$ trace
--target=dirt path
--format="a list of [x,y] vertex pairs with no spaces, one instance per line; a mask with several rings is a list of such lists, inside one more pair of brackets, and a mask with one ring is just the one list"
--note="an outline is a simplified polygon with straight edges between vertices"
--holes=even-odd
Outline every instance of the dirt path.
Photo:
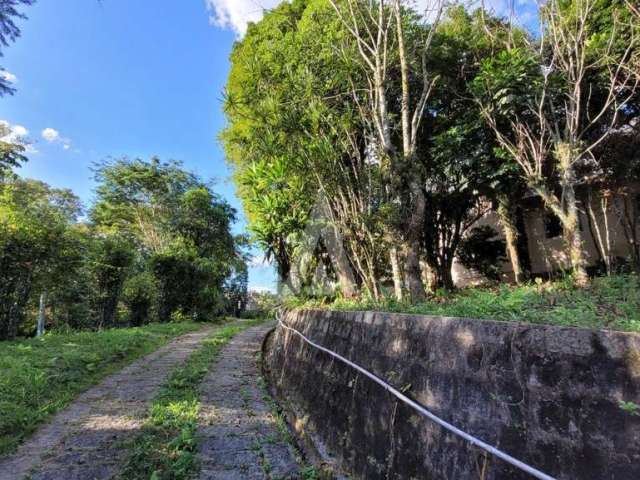
[[118,472],[128,452],[122,445],[122,441],[129,438],[139,430],[145,419],[149,403],[174,368],[183,362],[196,350],[215,327],[207,327],[200,331],[177,338],[155,352],[135,362],[84,393],[68,407],[53,417],[52,421],[39,430],[11,456],[0,458],[0,480],[19,480],[28,476],[32,480],[85,480],[108,479]]
[[265,394],[258,382],[259,376],[257,360],[262,340],[270,325],[263,325],[246,330],[236,336],[224,349],[215,365],[207,375],[201,387],[200,442],[201,480],[268,480],[298,478],[299,467],[292,449],[284,440],[277,427],[268,405],[263,398]]

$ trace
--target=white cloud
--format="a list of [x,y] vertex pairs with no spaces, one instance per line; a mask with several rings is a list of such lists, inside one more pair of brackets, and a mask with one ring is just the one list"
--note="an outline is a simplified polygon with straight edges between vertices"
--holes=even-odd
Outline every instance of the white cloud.
[[281,0],[205,0],[207,7],[211,13],[211,22],[220,27],[231,29],[240,35],[244,35],[249,22],[257,22],[262,18],[264,11],[272,8],[283,2]]
[[11,127],[12,133],[15,137],[20,138],[24,138],[28,136],[29,135],[29,131],[23,126],[19,125],[14,125],[16,126]]
[[4,134],[0,139],[1,140],[8,143],[16,143],[21,138],[28,136],[28,130],[24,126],[18,125],[13,125],[9,122],[5,120],[0,120],[0,125],[2,128],[1,130]]
[[17,76],[14,74],[8,71],[4,70],[0,70],[0,78],[1,78],[10,83],[14,84],[18,82]]
[[42,132],[42,137],[49,142],[53,142],[59,139],[59,132],[56,130],[52,128],[45,128]]
[[71,146],[71,140],[67,138],[61,137],[59,131],[50,127],[43,129],[41,135],[43,139],[50,143],[63,145],[62,146],[64,150],[69,150]]

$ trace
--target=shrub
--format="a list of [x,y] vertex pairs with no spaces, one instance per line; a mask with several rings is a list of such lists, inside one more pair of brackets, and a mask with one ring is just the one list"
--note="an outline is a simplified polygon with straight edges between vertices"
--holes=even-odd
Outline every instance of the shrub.
[[123,302],[128,310],[128,322],[130,326],[140,326],[150,321],[152,316],[152,311],[155,307],[158,299],[158,284],[153,275],[149,272],[142,272],[128,278],[124,283],[123,292]]

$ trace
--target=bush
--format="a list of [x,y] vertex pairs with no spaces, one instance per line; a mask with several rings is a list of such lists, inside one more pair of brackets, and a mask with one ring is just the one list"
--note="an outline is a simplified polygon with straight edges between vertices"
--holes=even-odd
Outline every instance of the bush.
[[140,326],[151,321],[152,315],[152,311],[156,306],[158,298],[158,283],[154,277],[150,272],[142,272],[130,277],[125,281],[123,289],[123,302],[128,311],[128,322],[130,326]]
[[124,238],[117,235],[103,235],[94,240],[88,261],[92,272],[95,294],[93,301],[94,317],[98,328],[108,328],[116,325],[117,313],[124,283],[134,260],[135,253],[132,244]]
[[163,322],[171,321],[173,315],[177,312],[194,320],[202,320],[217,315],[223,311],[225,302],[223,297],[222,284],[224,277],[215,264],[207,260],[196,256],[187,251],[158,254],[152,257],[150,262],[153,273],[158,283],[160,292],[158,309],[159,319]]

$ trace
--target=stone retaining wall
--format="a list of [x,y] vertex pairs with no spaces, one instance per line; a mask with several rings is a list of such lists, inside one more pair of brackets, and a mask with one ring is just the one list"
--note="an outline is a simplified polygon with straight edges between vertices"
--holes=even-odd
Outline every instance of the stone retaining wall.
[[[640,335],[570,328],[462,319],[364,312],[301,311],[288,313],[283,320],[312,340],[356,362],[404,391],[442,418],[489,443],[559,479],[597,479],[640,480],[640,417],[621,407],[620,402],[640,403]],[[303,441],[355,479],[515,480],[532,478],[455,437],[399,402],[373,382],[328,355],[309,346],[293,333],[279,327],[265,342],[264,365],[273,393],[282,401]]]

